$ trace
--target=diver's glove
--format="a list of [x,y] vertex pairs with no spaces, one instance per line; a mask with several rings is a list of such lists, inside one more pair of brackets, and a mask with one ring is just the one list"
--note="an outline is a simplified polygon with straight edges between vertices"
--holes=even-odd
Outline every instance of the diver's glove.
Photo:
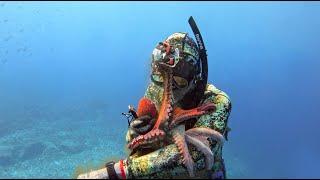
[[155,118],[151,118],[149,115],[146,115],[139,117],[133,120],[130,124],[129,128],[131,129],[140,135],[142,134],[146,134],[149,130],[150,131],[153,126],[155,122]]
[[128,143],[136,137],[145,134],[151,130],[155,123],[157,115],[157,111],[155,103],[151,100],[147,98],[144,97],[139,100],[137,112],[133,106],[129,105],[128,107],[129,109],[128,113],[121,113],[126,116],[128,120],[128,130],[126,138],[127,143]]
[[141,135],[145,134],[151,130],[155,123],[155,121],[156,119],[148,115],[145,115],[134,119],[130,122],[129,127],[127,134],[126,141],[127,139],[127,143],[131,142],[131,140],[140,135]]

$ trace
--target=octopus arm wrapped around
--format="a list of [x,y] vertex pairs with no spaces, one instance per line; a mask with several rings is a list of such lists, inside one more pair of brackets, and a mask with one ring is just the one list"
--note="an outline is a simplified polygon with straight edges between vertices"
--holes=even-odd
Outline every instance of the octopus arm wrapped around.
[[[129,157],[128,163],[129,173],[132,177],[139,178],[143,178],[147,177],[152,178],[172,178],[181,176],[182,177],[189,177],[188,170],[185,166],[182,160],[180,151],[176,144],[170,144],[158,150],[139,157]],[[212,85],[207,85],[205,96],[206,97],[205,102],[213,102],[216,106],[216,111],[199,117],[194,127],[197,128],[207,128],[215,130],[219,132],[225,136],[228,131],[227,125],[227,121],[231,110],[231,103],[228,97],[224,92],[219,90]],[[195,148],[191,148],[194,141],[194,139],[187,137],[191,141],[188,141],[192,143],[187,145],[192,159],[195,163],[194,167],[195,167],[196,176],[199,170],[204,170],[207,163],[212,164],[206,160],[203,152],[210,153],[203,149],[202,151]],[[219,140],[219,138],[214,138],[209,141],[203,143],[209,144],[211,150],[219,149],[222,145],[221,143],[217,143]],[[194,130],[189,130],[191,131],[186,131],[186,135],[192,137],[196,136],[205,138],[203,132],[199,134]],[[221,157],[221,152],[213,152],[215,157]],[[151,96],[146,98],[152,98]]]

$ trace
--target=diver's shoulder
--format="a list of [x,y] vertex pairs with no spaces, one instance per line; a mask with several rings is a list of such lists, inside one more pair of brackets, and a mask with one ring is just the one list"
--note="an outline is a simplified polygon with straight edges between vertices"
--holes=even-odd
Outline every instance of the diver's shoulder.
[[221,90],[212,84],[210,83],[209,82],[206,86],[205,95],[207,97],[215,98],[216,100],[216,98],[221,99],[219,100],[225,102],[223,103],[231,104],[231,100],[227,93]]
[[205,93],[209,93],[211,94],[224,96],[228,99],[230,100],[230,98],[227,93],[218,88],[212,84],[210,83],[209,82],[206,86],[206,88]]

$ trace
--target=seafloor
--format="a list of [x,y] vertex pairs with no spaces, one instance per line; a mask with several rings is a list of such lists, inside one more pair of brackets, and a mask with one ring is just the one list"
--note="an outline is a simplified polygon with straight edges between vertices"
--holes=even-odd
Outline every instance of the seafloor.
[[[125,138],[126,126],[117,125],[108,123],[107,113],[102,107],[89,110],[85,107],[79,108],[70,108],[62,112],[56,113],[44,109],[32,107],[33,108],[25,108],[23,113],[16,113],[15,118],[11,117],[11,121],[1,122],[2,130],[0,136],[0,178],[74,178],[76,174],[101,167],[105,161],[113,159],[115,160],[126,157],[127,152],[125,148]],[[228,178],[239,178],[248,176],[247,167],[243,160],[233,154],[229,151],[227,142],[225,150],[225,159],[228,171]],[[119,121],[125,121],[125,119],[119,115]],[[18,114],[20,114],[20,120]]]

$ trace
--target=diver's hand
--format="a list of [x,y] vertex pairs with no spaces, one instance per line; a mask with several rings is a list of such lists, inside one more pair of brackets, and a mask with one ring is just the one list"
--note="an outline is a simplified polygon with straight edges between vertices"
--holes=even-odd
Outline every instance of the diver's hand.
[[155,120],[155,118],[152,118],[148,115],[144,115],[146,116],[142,116],[135,119],[130,123],[130,129],[131,129],[136,132],[136,133],[140,135],[140,134],[144,134],[151,130],[152,126],[153,127]]
[[151,118],[149,115],[145,115],[137,118],[131,121],[131,122],[129,125],[129,127],[126,136],[126,141],[128,145],[132,140],[140,135],[146,134],[148,132],[152,129],[154,125],[156,120],[155,118]]
[[104,169],[94,170],[96,171],[91,171],[87,173],[81,174],[76,178],[79,179],[109,179],[109,176],[107,171],[106,168],[102,168]]

